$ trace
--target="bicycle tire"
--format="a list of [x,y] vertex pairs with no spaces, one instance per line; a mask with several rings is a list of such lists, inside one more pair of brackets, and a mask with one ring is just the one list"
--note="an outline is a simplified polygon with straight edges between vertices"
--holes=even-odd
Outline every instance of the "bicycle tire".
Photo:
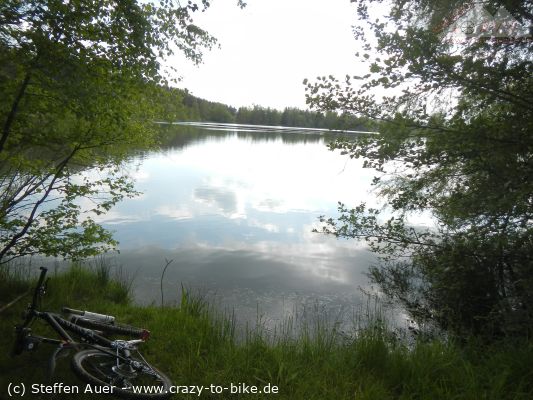
[[[172,384],[169,378],[164,374],[144,361],[132,356],[132,359],[141,363],[153,372],[143,371],[136,371],[135,373],[124,371],[117,371],[116,358],[112,355],[95,349],[79,351],[73,356],[71,365],[73,370],[80,379],[88,383],[98,386],[103,386],[112,387],[112,394],[119,397],[127,399],[148,399],[153,400],[168,399],[171,395],[170,388]],[[148,389],[140,390],[140,389],[149,387],[155,389],[149,389],[158,393],[148,393]]]
[[70,320],[77,325],[87,328],[99,330],[107,334],[113,334],[124,335],[133,337],[138,338],[143,338],[149,335],[149,331],[143,329],[125,325],[104,323],[102,322],[84,318],[74,318]]

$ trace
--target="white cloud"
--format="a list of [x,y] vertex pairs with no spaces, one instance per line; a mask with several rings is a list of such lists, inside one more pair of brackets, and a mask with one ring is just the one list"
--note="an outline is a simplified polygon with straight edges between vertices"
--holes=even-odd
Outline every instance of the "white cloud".
[[182,85],[198,96],[236,106],[257,104],[279,108],[287,106],[305,107],[303,79],[321,75],[355,73],[359,67],[353,53],[357,52],[357,45],[352,33],[352,25],[356,22],[355,7],[346,0],[331,0],[327,2],[316,0],[251,0],[243,11],[235,6],[235,1],[216,0],[208,11],[197,16],[197,23],[219,39],[221,47],[205,54],[205,63],[199,67],[195,67],[180,56],[173,57],[168,63],[176,67],[184,79]]
[[180,220],[189,219],[194,217],[194,213],[186,208],[174,207],[170,205],[161,205],[154,210],[156,215],[164,216],[170,218],[174,220]]

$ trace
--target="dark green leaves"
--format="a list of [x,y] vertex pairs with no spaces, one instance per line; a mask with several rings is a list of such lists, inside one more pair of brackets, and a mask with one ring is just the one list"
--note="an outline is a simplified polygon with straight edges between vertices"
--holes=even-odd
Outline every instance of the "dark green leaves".
[[[369,29],[358,29],[357,38],[373,49],[362,56],[369,73],[360,81],[340,83],[333,78],[307,83],[307,103],[319,110],[333,110],[374,119],[380,134],[363,136],[350,141],[340,140],[329,146],[353,158],[362,158],[366,168],[373,168],[378,172],[374,185],[389,206],[394,218],[382,218],[379,213],[360,206],[352,209],[342,206],[337,220],[323,218],[323,232],[341,237],[363,239],[385,262],[371,271],[384,292],[401,301],[420,322],[429,321],[463,337],[469,334],[484,335],[491,339],[501,336],[529,336],[533,325],[533,246],[532,238],[533,204],[533,115],[533,44],[531,40],[513,39],[507,40],[483,39],[456,44],[445,38],[441,21],[456,17],[454,11],[474,3],[411,1],[393,2],[386,27],[372,18],[370,4],[380,1],[356,1],[360,17],[359,26],[366,24]],[[530,3],[522,1],[508,6],[512,17],[527,25],[533,22]],[[408,224],[410,213],[430,212],[436,222],[433,230],[422,230]],[[375,36],[371,39],[365,37],[369,31]]]
[[163,113],[161,103],[156,100],[168,78],[162,71],[162,58],[180,50],[194,62],[201,62],[202,50],[213,45],[215,40],[193,22],[192,15],[199,8],[191,1],[185,8],[173,0],[153,1],[130,1],[108,0],[91,1],[33,0],[27,1],[7,0],[0,3],[0,144],[0,264],[13,258],[34,254],[79,258],[98,253],[116,245],[110,234],[97,225],[89,216],[103,214],[124,197],[136,194],[131,183],[118,167],[131,147],[148,147],[154,143],[154,120]]

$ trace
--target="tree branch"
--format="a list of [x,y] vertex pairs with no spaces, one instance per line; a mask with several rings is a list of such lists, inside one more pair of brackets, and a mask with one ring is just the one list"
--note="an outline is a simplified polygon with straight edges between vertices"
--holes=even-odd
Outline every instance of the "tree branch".
[[35,203],[33,208],[24,225],[20,231],[14,235],[8,243],[4,247],[0,252],[0,264],[4,263],[2,260],[9,250],[15,246],[18,240],[24,236],[27,232],[33,223],[38,209],[46,200],[54,188],[54,185],[61,173],[75,154],[79,150],[80,146],[78,144],[71,152],[57,167],[53,177],[45,192],[41,198]]
[[3,150],[7,139],[11,132],[11,128],[17,112],[20,102],[22,99],[30,81],[31,76],[30,72],[27,72],[25,77],[14,100],[9,113],[4,124],[1,137],[0,138],[0,154]]

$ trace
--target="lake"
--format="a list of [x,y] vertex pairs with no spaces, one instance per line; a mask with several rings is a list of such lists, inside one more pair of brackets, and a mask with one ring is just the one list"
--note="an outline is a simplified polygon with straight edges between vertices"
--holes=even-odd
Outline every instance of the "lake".
[[253,324],[258,322],[267,327],[273,327],[285,318],[305,315],[311,309],[330,319],[347,321],[364,300],[360,289],[370,289],[365,272],[374,259],[364,246],[354,241],[339,240],[311,231],[319,225],[319,215],[335,216],[338,201],[355,206],[362,201],[375,202],[369,186],[374,171],[362,169],[362,163],[328,150],[327,143],[335,138],[335,134],[305,130],[211,124],[199,126],[167,126],[163,138],[164,145],[160,150],[141,153],[131,159],[125,167],[136,182],[136,189],[143,193],[138,197],[123,201],[97,220],[114,234],[120,245],[120,252],[113,261],[135,277],[134,294],[138,302],[159,304],[161,300],[160,281],[165,259],[173,260],[166,272],[164,282],[164,301],[171,304],[178,301],[182,285],[204,296],[221,310],[233,310],[239,322]]

